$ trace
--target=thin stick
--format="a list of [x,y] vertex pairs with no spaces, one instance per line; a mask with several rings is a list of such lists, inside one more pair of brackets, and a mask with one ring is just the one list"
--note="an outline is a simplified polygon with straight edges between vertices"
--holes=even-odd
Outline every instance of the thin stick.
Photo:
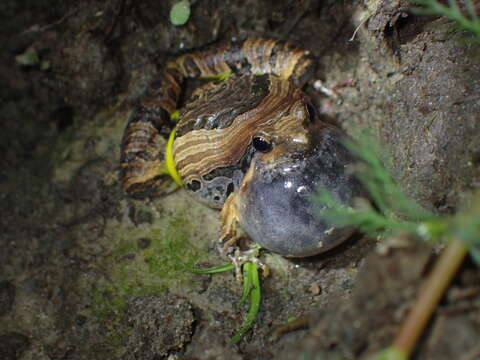
[[403,353],[406,359],[408,358],[422,333],[443,294],[460,266],[467,252],[467,248],[462,241],[454,239],[449,244],[444,250],[421,289],[415,302],[407,318],[401,327],[393,343],[393,347]]

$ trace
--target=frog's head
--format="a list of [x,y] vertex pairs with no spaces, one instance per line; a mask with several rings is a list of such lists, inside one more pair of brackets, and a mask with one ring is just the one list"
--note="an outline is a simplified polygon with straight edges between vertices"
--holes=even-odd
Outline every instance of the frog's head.
[[265,152],[256,154],[239,191],[237,207],[241,227],[252,239],[264,247],[282,255],[292,257],[303,257],[318,254],[332,248],[347,239],[354,232],[353,228],[336,228],[319,214],[323,206],[311,201],[311,197],[320,187],[328,190],[336,201],[346,205],[351,205],[355,197],[362,196],[363,190],[348,168],[354,161],[354,157],[343,144],[343,133],[337,129],[327,126],[318,131],[312,145],[307,145],[301,142],[286,142],[277,146],[265,147]]
[[210,83],[197,90],[180,115],[181,119],[176,128],[175,140],[172,147],[174,160],[179,174],[185,184],[187,189],[196,199],[216,208],[222,208],[225,201],[231,193],[236,192],[245,174],[249,169],[252,158],[258,154],[271,154],[281,151],[287,153],[305,148],[310,142],[308,129],[316,115],[302,91],[289,81],[272,75],[246,75],[238,77],[234,76],[220,83]]

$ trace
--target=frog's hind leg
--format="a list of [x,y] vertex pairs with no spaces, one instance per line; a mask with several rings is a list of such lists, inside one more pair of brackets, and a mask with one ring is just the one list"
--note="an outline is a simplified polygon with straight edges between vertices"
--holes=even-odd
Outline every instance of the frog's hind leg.
[[121,161],[120,168],[120,177],[122,186],[129,195],[136,198],[143,198],[161,195],[169,192],[173,185],[173,181],[165,169],[165,159],[164,152],[166,144],[166,140],[159,134],[157,129],[149,122],[145,121],[144,114],[136,112],[131,119],[127,127],[122,143]]
[[144,198],[166,194],[172,190],[174,184],[166,169],[165,154],[167,139],[175,124],[170,115],[174,112],[181,89],[182,75],[173,69],[166,69],[160,75],[158,79],[151,84],[142,97],[139,105],[133,110],[126,127],[121,145],[120,179],[122,186],[129,195],[136,198]]

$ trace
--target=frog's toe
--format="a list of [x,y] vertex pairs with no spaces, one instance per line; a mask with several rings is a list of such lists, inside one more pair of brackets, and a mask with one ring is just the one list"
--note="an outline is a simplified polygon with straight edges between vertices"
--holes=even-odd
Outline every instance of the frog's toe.
[[253,247],[247,250],[243,251],[237,247],[233,253],[228,256],[235,268],[236,279],[240,284],[243,280],[242,271],[242,267],[245,263],[250,262],[254,264],[259,268],[262,269],[263,276],[266,277],[269,275],[270,271],[268,267],[264,263],[260,261],[259,256],[260,247],[258,245],[254,245]]
[[329,191],[335,200],[347,206],[352,206],[355,198],[363,195],[363,188],[347,168],[355,159],[343,145],[341,132],[334,129],[328,129],[323,132],[321,141],[309,155],[302,154],[279,156],[274,161],[257,158],[251,179],[241,189],[238,204],[240,225],[252,239],[264,247],[283,256],[296,257],[312,256],[328,250],[349,238],[355,230],[351,227],[339,228],[334,226],[326,219],[321,216],[322,205],[315,202],[312,197],[318,189],[323,188]]

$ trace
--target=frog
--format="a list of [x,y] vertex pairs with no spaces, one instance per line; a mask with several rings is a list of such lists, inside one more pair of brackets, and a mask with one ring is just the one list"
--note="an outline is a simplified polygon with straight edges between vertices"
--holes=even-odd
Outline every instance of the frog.
[[[249,38],[241,41],[226,41],[182,54],[167,63],[148,87],[129,117],[121,144],[120,173],[121,185],[129,196],[140,199],[162,196],[173,182],[184,187],[194,199],[220,211],[220,227],[218,243],[225,253],[231,254],[240,248],[241,239],[249,239],[262,247],[286,257],[306,257],[320,254],[346,241],[356,229],[350,227],[338,228],[320,215],[324,207],[310,200],[319,188],[325,188],[339,203],[350,206],[364,191],[349,167],[357,161],[344,144],[346,135],[340,128],[322,120],[312,102],[302,89],[314,73],[315,59],[311,53],[289,42],[265,38]],[[182,84],[188,78],[213,80],[197,88],[179,112],[176,107],[182,94]]]

